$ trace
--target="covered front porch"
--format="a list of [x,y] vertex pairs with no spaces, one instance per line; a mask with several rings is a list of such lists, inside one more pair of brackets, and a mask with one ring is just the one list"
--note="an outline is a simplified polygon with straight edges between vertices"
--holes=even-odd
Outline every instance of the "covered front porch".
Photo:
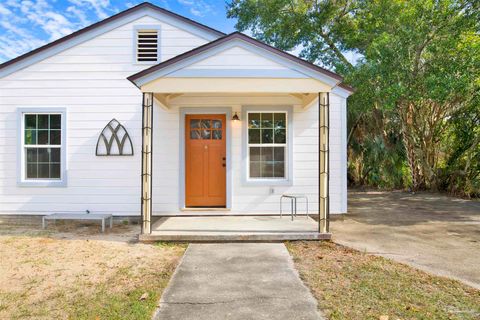
[[[140,241],[272,241],[329,239],[330,192],[329,187],[329,153],[330,93],[338,94],[341,77],[258,42],[241,34],[234,34],[147,69],[129,78],[143,93],[142,140],[142,182],[141,207],[142,229]],[[186,162],[187,142],[191,144],[196,130],[189,127],[197,119],[209,119],[209,124],[218,123],[223,133],[220,138],[226,140],[226,153],[215,153],[216,169],[223,165],[224,171],[218,171],[227,177],[217,181],[224,183],[224,201],[218,210],[208,205],[188,204],[188,175]],[[283,116],[284,148],[281,179],[251,179],[252,171],[248,169],[250,153],[249,138],[251,121],[248,117],[249,112]],[[178,210],[159,212],[154,205],[156,174],[168,168],[153,167],[155,131],[153,127],[158,126],[159,110],[178,120],[179,138],[178,142],[179,156],[171,157],[178,168]],[[288,217],[279,217],[279,200],[282,193],[300,192],[296,190],[303,190],[309,195],[312,206],[310,211],[317,219],[298,215],[293,221]],[[197,150],[208,152],[214,148],[212,140],[203,144]],[[306,141],[295,152],[294,139]],[[213,139],[213,129],[207,129],[207,139]],[[298,118],[297,129],[294,133],[294,116]],[[240,116],[241,126],[232,124],[239,120],[237,112]],[[303,160],[303,167],[295,159]],[[164,126],[173,126],[171,121]],[[176,150],[161,150],[168,153]],[[204,210],[211,210],[210,215]],[[198,114],[192,118],[187,116]]]
[[[313,100],[312,94],[294,93],[300,97],[305,96],[309,99],[297,108],[307,108],[318,109],[318,133],[319,149],[311,151],[317,153],[319,158],[316,163],[317,168],[313,168],[312,177],[318,173],[313,189],[307,191],[311,205],[309,214],[315,216],[315,220],[306,214],[305,202],[298,203],[298,215],[291,219],[290,214],[291,209],[290,202],[285,201],[283,205],[283,217],[280,217],[280,208],[279,199],[284,190],[296,190],[297,186],[263,186],[261,190],[275,189],[278,194],[249,196],[249,201],[255,201],[256,205],[238,203],[246,189],[258,190],[256,186],[238,186],[239,174],[238,154],[227,152],[226,162],[226,205],[220,208],[206,207],[189,207],[186,202],[185,188],[185,141],[180,142],[179,202],[177,211],[158,211],[153,204],[156,194],[153,187],[156,177],[161,174],[162,167],[154,167],[152,147],[156,136],[151,128],[156,126],[153,109],[161,112],[174,109],[173,103],[182,99],[187,100],[189,93],[175,93],[174,98],[169,98],[174,94],[168,93],[148,92],[144,94],[142,165],[142,231],[139,237],[140,241],[181,241],[192,242],[241,241],[277,241],[330,239],[329,225],[328,148],[328,124],[329,94],[325,92],[316,93]],[[242,131],[232,118],[233,110],[226,113],[227,139],[232,139],[232,131]],[[187,108],[191,114],[208,112],[208,107],[201,106]],[[268,211],[263,212],[253,208],[263,207],[260,202],[269,197]],[[253,95],[262,96],[257,92],[252,94],[239,93],[235,96],[243,96],[245,100],[252,99]],[[187,121],[184,114],[182,118],[182,108],[178,108],[181,123]],[[244,114],[240,113],[240,121],[246,121]],[[218,109],[210,107],[216,114]],[[187,138],[182,134],[180,140]],[[256,193],[249,190],[248,195]],[[180,127],[180,132],[186,130]],[[239,208],[245,206],[247,210]],[[248,210],[249,205],[253,210]],[[229,99],[224,97],[225,102]]]

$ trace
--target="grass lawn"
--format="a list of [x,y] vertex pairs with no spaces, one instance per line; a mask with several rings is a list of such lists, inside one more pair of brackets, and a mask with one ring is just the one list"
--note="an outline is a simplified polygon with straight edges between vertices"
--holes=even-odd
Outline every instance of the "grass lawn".
[[293,257],[295,265],[299,272],[301,277],[317,299],[321,309],[329,319],[388,319],[392,320],[401,319],[480,319],[480,292],[457,281],[431,275],[408,266],[380,257],[369,255],[328,242],[298,242],[287,243],[287,247]]
[[162,293],[187,246],[181,245],[170,245],[162,244],[152,245],[137,243],[134,239],[139,230],[137,226],[114,226],[113,232],[99,235],[98,226],[87,227],[75,228],[75,232],[62,230],[58,226],[54,232],[31,231],[12,228],[13,234],[0,229],[0,319],[150,319]]

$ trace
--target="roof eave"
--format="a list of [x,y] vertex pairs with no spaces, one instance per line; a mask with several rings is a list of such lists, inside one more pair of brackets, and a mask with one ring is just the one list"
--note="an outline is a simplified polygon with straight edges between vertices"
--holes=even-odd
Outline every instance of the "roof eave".
[[79,36],[87,33],[100,27],[127,16],[137,11],[148,8],[164,14],[189,24],[220,37],[225,36],[225,33],[212,28],[172,12],[147,2],[144,2],[140,4],[100,21],[63,37],[15,58],[0,64],[0,72],[16,64],[47,50],[67,42]]

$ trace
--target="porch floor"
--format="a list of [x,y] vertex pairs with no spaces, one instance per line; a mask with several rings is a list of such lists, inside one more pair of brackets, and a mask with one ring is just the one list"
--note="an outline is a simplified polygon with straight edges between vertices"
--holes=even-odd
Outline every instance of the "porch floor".
[[139,236],[140,241],[178,241],[201,242],[244,241],[276,241],[299,240],[311,240],[330,239],[331,234],[320,234],[318,231],[318,223],[309,217],[305,216],[298,216],[292,221],[289,215],[281,218],[278,216],[197,216],[195,217],[181,216],[175,217],[162,217],[152,225],[152,230],[151,234],[143,234]]

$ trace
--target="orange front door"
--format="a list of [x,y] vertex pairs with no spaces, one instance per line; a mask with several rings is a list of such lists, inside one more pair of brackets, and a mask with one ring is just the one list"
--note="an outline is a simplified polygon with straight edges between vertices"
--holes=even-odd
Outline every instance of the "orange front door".
[[195,115],[186,115],[185,150],[186,192],[185,203],[186,207],[226,207],[226,132],[225,128],[226,122],[226,115]]

